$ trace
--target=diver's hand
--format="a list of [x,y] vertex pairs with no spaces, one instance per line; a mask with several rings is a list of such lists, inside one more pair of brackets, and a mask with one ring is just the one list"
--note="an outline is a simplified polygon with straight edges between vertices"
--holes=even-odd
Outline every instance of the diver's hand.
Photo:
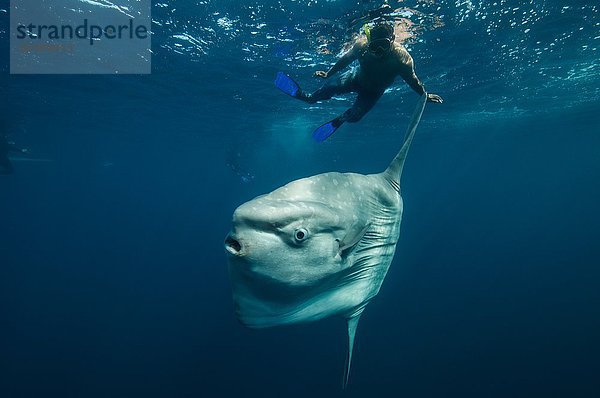
[[428,94],[427,97],[428,102],[441,103],[443,103],[443,99],[438,95],[434,94]]
[[326,71],[316,71],[314,74],[315,77],[326,78],[328,78],[328,72]]

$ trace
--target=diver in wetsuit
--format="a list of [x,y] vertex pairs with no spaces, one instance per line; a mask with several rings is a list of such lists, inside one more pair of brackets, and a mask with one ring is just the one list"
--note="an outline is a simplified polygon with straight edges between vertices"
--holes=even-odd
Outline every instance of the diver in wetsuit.
[[[413,59],[406,49],[395,41],[394,26],[382,20],[371,27],[365,24],[365,35],[361,35],[353,44],[351,48],[327,71],[315,71],[315,76],[326,79],[349,66],[354,60],[358,60],[359,65],[337,77],[333,82],[325,85],[311,94],[304,93],[292,79],[280,72],[275,81],[277,87],[294,98],[310,103],[329,99],[336,95],[354,92],[358,95],[352,107],[336,118],[321,126],[312,135],[318,141],[323,141],[345,122],[358,122],[375,105],[386,89],[392,85],[396,77],[400,76],[417,94],[421,95],[425,93],[425,88],[415,73]],[[442,103],[443,99],[438,94],[427,94],[428,102]]]
[[0,135],[0,174],[11,174],[14,172],[14,168],[8,156],[10,152],[22,153],[24,154],[28,152],[26,149],[21,149],[15,146],[14,142],[9,142],[5,136]]

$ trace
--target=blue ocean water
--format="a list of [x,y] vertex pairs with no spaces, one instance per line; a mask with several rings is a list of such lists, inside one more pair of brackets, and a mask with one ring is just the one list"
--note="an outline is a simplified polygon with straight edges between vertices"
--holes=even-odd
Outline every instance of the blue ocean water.
[[[310,106],[293,100],[273,88],[275,72],[285,70],[310,91],[320,84],[311,74],[332,64],[343,45],[362,25],[361,17],[382,4],[368,1],[315,1],[173,0],[153,3],[152,74],[148,76],[8,75],[8,5],[0,5],[1,68],[0,87],[2,129],[41,162],[15,161],[16,174],[0,178],[0,397],[392,397],[600,397],[600,248],[597,228],[600,224],[600,69],[599,64],[600,6],[594,1],[389,1],[411,33],[406,43],[426,88],[444,97],[444,104],[428,104],[406,165],[402,183],[405,211],[396,257],[381,291],[361,316],[349,389],[341,389],[346,342],[344,322],[339,318],[298,326],[260,330],[245,329],[234,317],[223,245],[236,206],[292,180],[327,171],[380,172],[397,151],[417,96],[400,80],[359,124],[345,125],[323,145],[311,141],[311,130],[350,107],[352,95]],[[98,6],[128,3],[99,1]]]

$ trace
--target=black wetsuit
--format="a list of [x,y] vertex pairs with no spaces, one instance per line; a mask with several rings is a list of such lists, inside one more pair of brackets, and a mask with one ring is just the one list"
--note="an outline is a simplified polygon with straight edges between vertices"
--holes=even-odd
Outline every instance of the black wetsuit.
[[358,94],[356,99],[351,108],[345,111],[339,118],[346,122],[352,123],[361,120],[363,116],[371,110],[384,93],[385,90],[377,91],[369,89],[360,85],[358,81],[358,72],[356,68],[352,69],[341,74],[311,94],[304,96],[303,100],[309,103],[330,99],[334,96],[353,92]]
[[[379,54],[369,50],[367,41],[363,38],[356,40],[353,46],[343,55],[337,61],[327,72],[320,72],[320,77],[332,77],[330,81],[312,94],[301,93],[295,97],[309,103],[330,99],[336,95],[353,92],[357,94],[356,99],[351,108],[330,122],[335,128],[346,122],[354,123],[359,121],[370,111],[383,95],[386,89],[394,83],[396,77],[400,76],[416,91],[421,95],[424,91],[422,85],[414,73],[412,58],[405,48],[394,43],[392,38],[382,37],[373,42],[384,39],[388,40],[388,50],[382,48]],[[351,68],[340,75],[333,75],[349,66],[354,61],[358,61],[358,65]]]
[[[387,24],[374,26],[370,31],[369,38],[360,36],[354,43],[336,62],[328,71],[316,71],[314,76],[333,79],[310,95],[299,89],[291,95],[300,100],[311,103],[329,99],[336,95],[354,92],[358,95],[352,106],[341,115],[320,127],[317,131],[322,128],[326,138],[345,122],[355,123],[360,120],[370,111],[383,95],[386,89],[394,83],[395,79],[399,76],[419,95],[423,95],[425,90],[423,85],[415,74],[413,59],[403,46],[394,42],[393,26]],[[434,94],[428,94],[428,101],[442,103],[442,98]],[[356,60],[358,64],[340,75],[335,75],[352,64]]]

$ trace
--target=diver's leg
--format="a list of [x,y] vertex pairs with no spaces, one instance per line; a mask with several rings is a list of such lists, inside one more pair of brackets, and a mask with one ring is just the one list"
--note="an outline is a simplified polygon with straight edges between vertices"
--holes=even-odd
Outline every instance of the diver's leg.
[[358,96],[352,107],[343,113],[338,119],[340,119],[341,123],[345,122],[354,123],[360,121],[373,107],[376,104],[383,94],[383,92],[371,92],[359,91]]
[[315,140],[319,142],[322,142],[332,135],[343,123],[348,122],[353,123],[359,121],[375,104],[379,99],[383,93],[373,93],[361,91],[358,91],[359,94],[353,106],[338,117],[322,125],[314,131],[312,135]]
[[309,103],[314,103],[318,101],[327,100],[331,98],[335,95],[345,94],[354,91],[354,87],[355,85],[353,81],[354,76],[349,73],[347,73],[337,78],[336,78],[334,82],[327,83],[317,90],[311,94],[303,94],[303,98],[299,98]]

